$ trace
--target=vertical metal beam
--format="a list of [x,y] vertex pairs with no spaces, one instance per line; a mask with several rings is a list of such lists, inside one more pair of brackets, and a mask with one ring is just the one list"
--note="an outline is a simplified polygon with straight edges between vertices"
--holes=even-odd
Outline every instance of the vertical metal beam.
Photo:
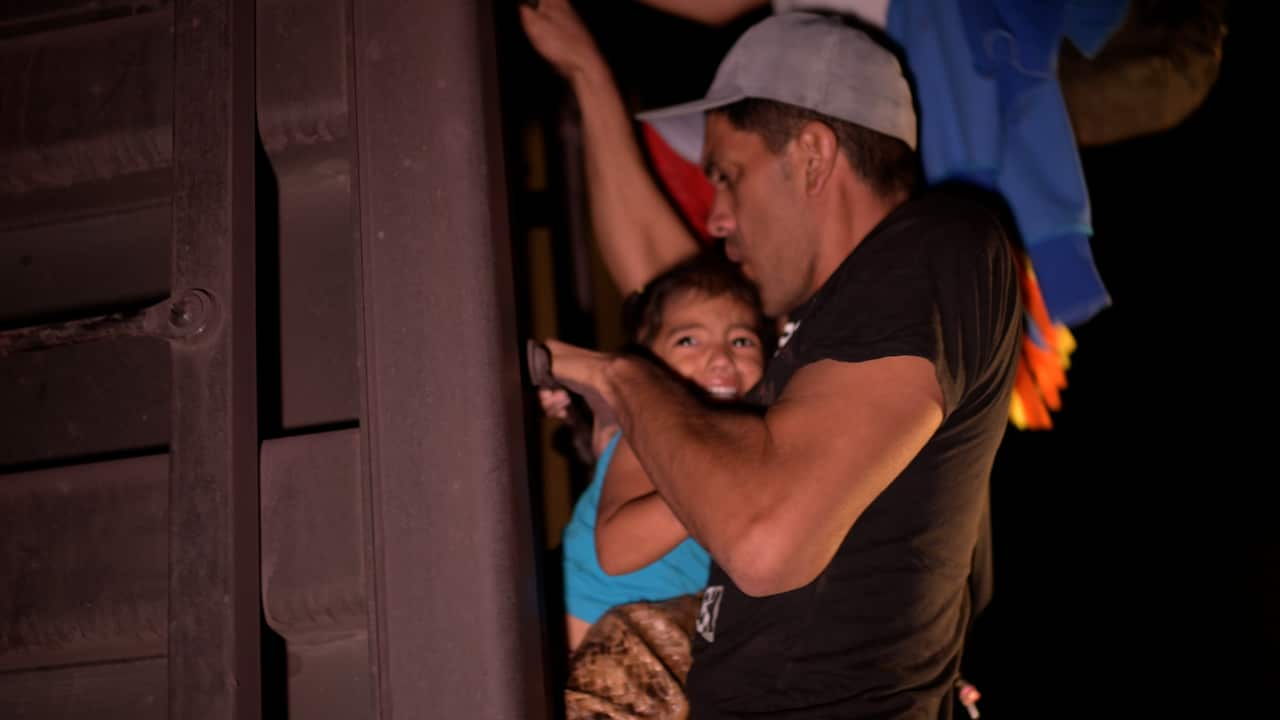
[[360,241],[363,455],[370,523],[370,631],[379,717],[545,718],[550,710],[542,663],[541,623],[534,558],[536,548],[524,462],[520,372],[500,142],[490,3],[471,0],[407,3],[400,0],[353,0],[353,124],[357,141],[355,175]]
[[172,443],[169,510],[170,515],[168,657],[169,717],[187,720],[256,718],[260,715],[257,426],[254,271],[254,0],[177,0],[174,12],[174,104],[173,287],[176,293],[195,288],[206,290],[218,308],[217,321],[196,339],[172,343]]

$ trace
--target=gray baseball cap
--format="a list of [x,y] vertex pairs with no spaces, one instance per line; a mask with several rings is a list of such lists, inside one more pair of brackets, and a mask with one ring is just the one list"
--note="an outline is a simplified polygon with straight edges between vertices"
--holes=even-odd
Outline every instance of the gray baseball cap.
[[803,12],[788,12],[772,15],[748,29],[726,54],[704,99],[637,114],[638,119],[649,123],[675,151],[692,162],[700,163],[707,111],[748,98],[767,99],[794,105],[901,139],[914,149],[917,144],[917,122],[909,86],[897,57],[865,33],[834,16]]

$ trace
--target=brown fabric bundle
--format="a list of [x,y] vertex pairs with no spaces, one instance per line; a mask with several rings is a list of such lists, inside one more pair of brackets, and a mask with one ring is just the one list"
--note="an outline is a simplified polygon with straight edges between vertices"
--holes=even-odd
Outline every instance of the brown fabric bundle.
[[570,659],[570,669],[565,698],[567,720],[588,720],[683,719],[688,717],[689,709],[684,684],[691,665],[692,634],[700,604],[700,593],[656,603],[631,603],[612,608],[594,624]]

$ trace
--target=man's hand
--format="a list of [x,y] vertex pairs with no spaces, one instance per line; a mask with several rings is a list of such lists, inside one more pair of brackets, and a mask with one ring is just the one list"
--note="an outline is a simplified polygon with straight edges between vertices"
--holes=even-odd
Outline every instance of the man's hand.
[[563,75],[570,80],[585,72],[594,71],[603,66],[601,55],[592,37],[567,0],[540,0],[537,9],[523,4],[519,9],[523,27],[533,47]]
[[608,390],[607,371],[614,358],[610,355],[585,349],[550,339],[544,343],[551,356],[551,371],[555,380],[571,391],[583,397],[590,407],[598,427],[617,425],[616,415],[607,394]]

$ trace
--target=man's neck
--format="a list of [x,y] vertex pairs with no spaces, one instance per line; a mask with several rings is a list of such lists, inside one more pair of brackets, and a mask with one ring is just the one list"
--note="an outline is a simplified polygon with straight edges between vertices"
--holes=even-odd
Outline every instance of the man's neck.
[[904,192],[887,197],[876,192],[865,182],[858,179],[847,181],[835,188],[827,206],[820,209],[818,256],[815,265],[814,284],[809,297],[825,284],[844,261],[887,216],[908,199]]

